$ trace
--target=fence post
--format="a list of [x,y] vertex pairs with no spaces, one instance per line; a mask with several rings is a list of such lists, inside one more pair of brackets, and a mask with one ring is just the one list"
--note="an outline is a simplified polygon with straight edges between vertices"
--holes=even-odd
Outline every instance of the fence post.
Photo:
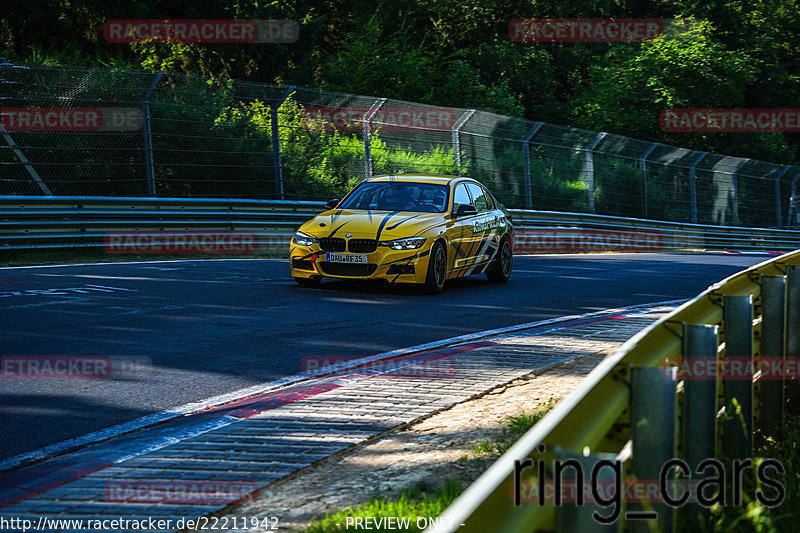
[[[750,294],[739,296],[725,295],[723,301],[725,352],[725,359],[729,360],[727,366],[729,370],[723,377],[724,390],[726,406],[723,447],[726,457],[733,459],[744,459],[752,456],[753,436],[753,383],[752,360],[753,338],[753,298]],[[742,419],[738,417],[733,404],[734,397],[740,408]],[[742,369],[741,373],[736,369]]]
[[796,185],[800,177],[800,173],[796,174],[791,183],[791,191],[789,211],[788,218],[788,226],[791,227],[795,226],[797,223],[796,192]]
[[606,132],[600,132],[587,149],[587,184],[589,207],[589,213],[595,213],[595,200],[594,195],[595,191],[594,168],[593,160],[594,150],[597,146],[607,134]]
[[477,110],[473,109],[469,109],[464,113],[454,125],[452,131],[452,138],[454,153],[454,161],[456,165],[458,176],[461,176],[460,138],[460,130]]
[[273,153],[274,175],[277,198],[283,200],[285,196],[283,184],[282,167],[278,110],[288,97],[295,90],[295,86],[288,86],[280,96],[270,107],[271,137],[272,137]]
[[150,96],[163,76],[164,72],[157,72],[148,87],[143,94],[141,104],[142,110],[143,126],[145,166],[148,194],[155,197],[156,193],[154,171],[154,164],[151,129],[149,101]]
[[733,224],[739,226],[739,213],[738,176],[739,172],[751,159],[743,159],[736,167],[733,172],[732,177],[732,184],[733,206]]
[[530,141],[543,125],[543,122],[536,122],[528,133],[523,141],[524,176],[525,182],[525,201],[526,209],[532,209],[532,194],[531,177],[530,162],[529,145]]
[[646,167],[647,159],[651,154],[661,143],[653,143],[645,152],[640,159],[640,168],[642,176],[642,216],[647,218],[648,214],[647,190]]
[[781,190],[780,185],[780,181],[782,177],[786,174],[791,167],[791,165],[786,165],[784,168],[774,180],[775,191],[776,213],[776,227],[781,228],[783,224],[782,223]]
[[[760,357],[774,362],[776,358],[781,361],[781,369],[785,368],[784,354],[786,299],[786,276],[761,276],[762,315]],[[783,422],[784,399],[783,392],[786,373],[782,370],[780,376],[774,376],[771,372],[767,379],[763,379],[759,381],[760,400],[759,405],[759,418],[762,428],[766,434],[771,435]]]
[[371,150],[371,121],[376,112],[384,105],[388,98],[379,98],[364,115],[362,121],[362,125],[364,138],[365,164],[365,178],[370,178],[373,174],[373,170]]
[[[701,368],[708,373],[684,379],[684,394],[681,411],[682,421],[682,446],[683,456],[690,470],[690,479],[701,479],[705,477],[698,473],[698,466],[703,460],[715,458],[716,436],[717,395],[716,369],[717,347],[718,327],[704,324],[685,324],[683,328],[683,355],[687,360],[689,368]],[[710,509],[693,502],[683,509],[687,516],[696,515],[707,517]]]
[[691,208],[691,219],[692,223],[698,223],[697,210],[696,181],[696,167],[707,154],[707,152],[703,152],[692,164],[690,168],[690,186]]
[[[642,367],[633,367],[631,379],[631,416],[632,446],[631,469],[637,481],[646,483],[644,492],[651,495],[654,491],[646,490],[661,477],[661,468],[675,456],[676,398],[676,386],[674,368]],[[630,503],[626,518],[633,532],[642,532],[654,530],[663,533],[674,531],[674,509],[663,502],[650,502],[644,505],[640,503]],[[650,518],[645,518],[649,514],[654,515]]]

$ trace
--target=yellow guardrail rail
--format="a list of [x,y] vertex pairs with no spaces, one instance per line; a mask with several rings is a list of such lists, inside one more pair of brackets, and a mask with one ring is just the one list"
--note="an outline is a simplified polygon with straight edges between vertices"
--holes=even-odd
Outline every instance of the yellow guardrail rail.
[[[745,470],[753,453],[753,430],[771,431],[782,424],[784,408],[800,402],[795,376],[800,360],[800,250],[771,259],[721,281],[628,340],[619,350],[599,364],[575,391],[566,397],[466,490],[442,515],[438,530],[472,532],[592,531],[596,530],[675,531],[679,512],[684,520],[702,520],[709,512],[705,503],[715,496],[707,487],[697,495],[697,485],[709,474],[699,468],[703,460],[720,461],[729,467],[736,461]],[[616,518],[610,525],[602,525],[596,518]],[[776,473],[759,472],[759,481]],[[562,494],[560,505],[550,499]],[[620,497],[609,497],[621,488]],[[580,502],[578,496],[582,489],[585,498]]]

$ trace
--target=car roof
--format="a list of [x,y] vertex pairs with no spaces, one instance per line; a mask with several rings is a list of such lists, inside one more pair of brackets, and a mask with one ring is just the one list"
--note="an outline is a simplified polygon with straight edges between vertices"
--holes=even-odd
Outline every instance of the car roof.
[[446,185],[450,183],[454,180],[465,179],[463,180],[476,181],[471,178],[452,176],[426,175],[419,174],[411,175],[404,174],[402,175],[388,175],[374,176],[364,181],[369,182],[390,182],[394,181],[438,184],[442,184]]

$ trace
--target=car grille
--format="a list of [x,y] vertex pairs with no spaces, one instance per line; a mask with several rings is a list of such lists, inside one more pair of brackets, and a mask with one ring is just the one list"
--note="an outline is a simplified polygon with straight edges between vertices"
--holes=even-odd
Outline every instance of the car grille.
[[374,273],[377,267],[377,264],[362,264],[342,263],[320,262],[318,264],[325,274],[340,276],[354,276],[359,277],[368,276]]
[[320,246],[323,251],[328,252],[344,252],[346,248],[346,241],[342,238],[324,237],[320,239]]
[[372,253],[376,251],[377,247],[377,241],[373,239],[350,239],[348,242],[348,251],[354,253]]
[[293,268],[297,269],[313,271],[314,269],[313,262],[309,260],[297,259],[297,258],[292,260],[292,264]]

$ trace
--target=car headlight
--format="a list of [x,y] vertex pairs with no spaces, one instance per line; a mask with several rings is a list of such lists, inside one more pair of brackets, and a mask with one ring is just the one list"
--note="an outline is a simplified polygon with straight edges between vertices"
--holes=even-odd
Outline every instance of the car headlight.
[[295,244],[302,246],[310,246],[313,244],[319,243],[319,239],[305,234],[299,231],[297,231],[294,236],[292,240]]
[[413,237],[409,238],[400,239],[389,241],[383,241],[379,243],[382,246],[387,246],[394,250],[411,250],[421,248],[426,241],[426,237]]

